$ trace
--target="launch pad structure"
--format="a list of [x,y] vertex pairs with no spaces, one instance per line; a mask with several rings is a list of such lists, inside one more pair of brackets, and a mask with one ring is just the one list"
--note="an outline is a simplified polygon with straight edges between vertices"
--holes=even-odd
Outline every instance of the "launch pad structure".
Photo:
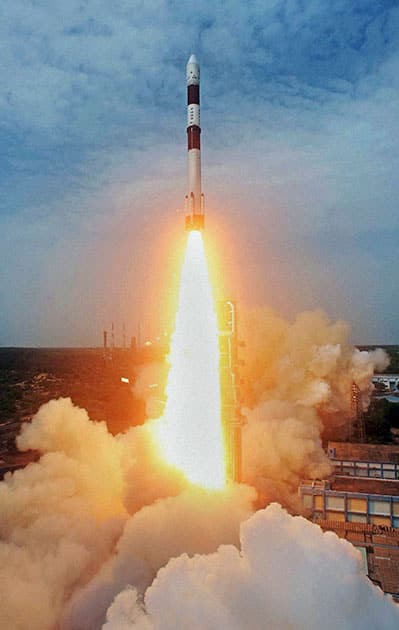
[[232,481],[239,483],[242,478],[242,428],[245,423],[245,419],[241,412],[240,381],[239,367],[242,363],[239,357],[239,347],[243,344],[238,340],[237,307],[235,302],[231,300],[221,300],[219,304],[218,312],[219,320],[220,381],[221,393],[221,418],[225,443],[227,478]]
[[356,383],[353,382],[351,392],[351,418],[349,427],[350,431],[349,440],[352,442],[357,442],[364,443],[366,439],[365,422],[360,390]]

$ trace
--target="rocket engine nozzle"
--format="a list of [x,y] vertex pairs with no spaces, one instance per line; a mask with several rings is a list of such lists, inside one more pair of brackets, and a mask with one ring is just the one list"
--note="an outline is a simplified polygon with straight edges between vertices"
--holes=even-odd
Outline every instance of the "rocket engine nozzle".
[[186,198],[185,229],[188,231],[199,230],[203,230],[205,226],[204,205],[204,196],[201,192],[200,203],[200,210],[201,211],[197,212],[195,206],[195,198],[192,192],[189,198],[186,194]]
[[204,215],[202,214],[195,214],[193,215],[186,215],[185,220],[185,227],[186,231],[199,231],[203,230],[205,226],[204,223]]

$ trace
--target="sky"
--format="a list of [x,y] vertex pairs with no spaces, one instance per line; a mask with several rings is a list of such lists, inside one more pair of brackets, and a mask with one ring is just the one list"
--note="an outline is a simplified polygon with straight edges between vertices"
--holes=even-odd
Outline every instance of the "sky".
[[399,343],[398,218],[399,178],[399,2],[387,0],[271,0],[178,2],[170,0],[70,0],[64,3],[47,0],[5,0],[0,9],[0,345],[50,346],[101,345],[102,330],[114,322],[119,335],[124,320],[129,334],[157,335],[167,326],[166,305],[176,279],[182,235],[186,181],[186,117],[185,64],[193,51],[201,64],[202,166],[209,238],[220,258],[218,273],[226,294],[244,307],[267,305],[291,320],[300,311],[321,308],[332,318],[350,321],[354,343]]

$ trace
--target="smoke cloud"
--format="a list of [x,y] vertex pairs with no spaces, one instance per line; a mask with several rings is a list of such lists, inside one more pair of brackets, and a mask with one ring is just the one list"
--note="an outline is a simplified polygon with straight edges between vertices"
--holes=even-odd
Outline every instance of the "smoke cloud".
[[240,523],[250,515],[255,494],[251,487],[234,487],[224,492],[210,492],[192,488],[175,497],[165,499],[141,510],[128,521],[115,550],[115,554],[102,568],[98,575],[83,589],[76,594],[66,611],[62,627],[71,630],[92,630],[100,627],[108,606],[118,592],[128,584],[133,584],[142,596],[151,583],[159,569],[167,563],[171,557],[178,557],[183,553],[191,555],[198,553],[206,554],[216,550],[221,544],[227,542],[238,546]]
[[354,630],[375,629],[396,630],[399,622],[399,608],[362,574],[360,555],[351,544],[330,532],[325,533],[317,526],[300,517],[292,517],[277,504],[272,504],[265,510],[259,511],[241,525],[240,550],[231,545],[223,545],[213,554],[190,557],[186,554],[171,560],[158,574],[152,585],[146,592],[143,607],[136,590],[129,588],[120,593],[108,611],[103,630],[173,630],[178,627],[193,630],[258,630],[265,628],[311,630],[344,628]]
[[245,412],[248,422],[243,432],[245,485],[232,485],[222,492],[209,492],[190,486],[181,473],[163,461],[153,434],[157,424],[155,402],[162,409],[162,384],[166,373],[164,366],[151,366],[142,373],[136,386],[152,410],[147,424],[131,428],[126,434],[112,436],[104,423],[91,423],[86,412],[74,406],[69,398],[52,401],[41,407],[31,423],[24,424],[17,440],[19,450],[36,449],[41,459],[5,477],[0,487],[0,630],[83,630],[198,628],[294,628],[341,627],[349,629],[368,627],[398,627],[397,608],[361,575],[357,554],[351,546],[300,518],[293,518],[276,505],[252,515],[257,490],[264,504],[274,498],[295,509],[297,485],[301,476],[325,476],[330,468],[320,443],[324,431],[343,424],[349,410],[350,388],[355,380],[367,405],[372,371],[387,363],[383,352],[362,353],[346,344],[347,328],[344,323],[330,323],[322,313],[304,313],[291,325],[266,309],[245,316],[247,350]]
[[333,429],[347,430],[350,413],[352,384],[357,384],[364,408],[367,408],[372,387],[371,377],[375,371],[385,369],[390,360],[382,349],[371,352],[360,351],[347,343],[349,328],[345,321],[331,322],[322,311],[300,313],[292,324],[284,320],[267,307],[244,313],[242,319],[246,351],[244,404],[247,423],[243,432],[244,480],[258,489],[263,505],[275,499],[295,510],[299,510],[297,491],[300,478],[323,478],[331,471],[329,461],[322,447],[322,437]]
[[108,607],[117,593],[132,582],[142,594],[151,583],[157,571],[172,557],[184,553],[208,553],[216,550],[222,542],[238,543],[239,524],[251,513],[255,492],[249,487],[233,487],[224,493],[210,493],[190,487],[180,473],[166,464],[160,457],[151,430],[152,424],[132,428],[127,434],[114,437],[108,433],[105,423],[92,423],[84,410],[74,407],[70,399],[60,399],[43,405],[30,424],[25,424],[17,440],[20,450],[35,448],[41,453],[40,460],[6,477],[0,485],[0,588],[4,597],[0,612],[0,628],[6,630],[45,630],[59,624],[66,629],[101,628]]

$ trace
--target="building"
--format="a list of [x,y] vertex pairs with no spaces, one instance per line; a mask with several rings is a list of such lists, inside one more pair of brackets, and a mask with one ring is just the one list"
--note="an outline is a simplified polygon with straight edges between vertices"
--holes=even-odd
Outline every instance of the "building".
[[373,479],[377,478],[384,479],[399,480],[399,445],[388,445],[358,444],[334,442],[329,442],[328,449],[328,455],[334,466],[336,476],[348,476],[358,478],[366,478]]
[[304,514],[311,520],[319,524],[323,530],[333,531],[340,537],[347,539],[360,550],[366,572],[372,581],[399,601],[399,445],[378,445],[329,442],[328,452],[334,471],[330,479],[324,480],[302,481],[299,488]]
[[378,586],[387,594],[391,595],[399,604],[399,530],[381,527],[376,525],[364,525],[356,523],[346,523],[327,521],[318,521],[319,526],[325,531],[334,531],[338,536],[351,542],[361,553],[364,570],[372,582]]
[[337,480],[332,482],[302,482],[300,486],[301,499],[305,514],[310,516],[313,521],[331,521],[349,523],[359,523],[399,529],[399,482],[389,482],[388,488],[384,480],[378,489],[374,484],[370,487],[359,485],[352,481],[351,485]]
[[384,387],[386,391],[390,391],[399,392],[399,374],[375,374],[371,379],[373,384],[376,385],[378,384]]

